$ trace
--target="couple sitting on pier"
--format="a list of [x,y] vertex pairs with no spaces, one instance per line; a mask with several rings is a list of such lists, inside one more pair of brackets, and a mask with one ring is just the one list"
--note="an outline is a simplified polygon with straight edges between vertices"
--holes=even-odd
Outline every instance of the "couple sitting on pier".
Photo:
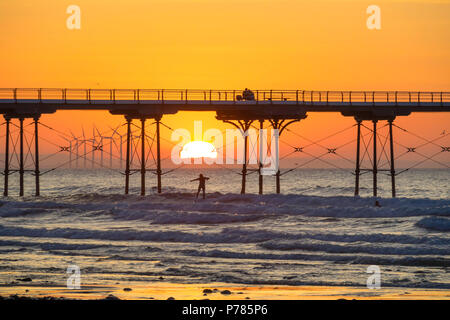
[[242,95],[237,95],[236,98],[239,101],[245,100],[246,101],[253,101],[255,100],[255,96],[253,92],[247,88],[243,91]]

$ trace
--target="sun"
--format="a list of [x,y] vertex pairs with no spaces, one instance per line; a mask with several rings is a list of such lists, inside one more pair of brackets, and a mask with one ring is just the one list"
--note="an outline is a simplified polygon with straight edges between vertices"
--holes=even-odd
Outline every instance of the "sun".
[[198,141],[192,141],[184,145],[182,150],[180,154],[181,159],[196,158],[217,158],[217,154],[218,154],[213,144],[209,143],[210,142]]

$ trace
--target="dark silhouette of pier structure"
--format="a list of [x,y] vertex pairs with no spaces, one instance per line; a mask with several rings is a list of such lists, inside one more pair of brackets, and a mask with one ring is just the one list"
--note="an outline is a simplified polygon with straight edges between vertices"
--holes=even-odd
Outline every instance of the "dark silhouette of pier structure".
[[[400,116],[407,116],[414,112],[450,112],[450,92],[361,91],[315,91],[293,90],[254,90],[255,100],[241,100],[242,90],[170,90],[124,89],[13,89],[0,89],[0,113],[4,115],[6,130],[5,143],[4,196],[8,196],[9,176],[15,171],[19,173],[20,196],[24,196],[24,175],[26,171],[24,167],[24,119],[32,119],[34,126],[34,161],[35,167],[32,173],[35,177],[36,196],[40,196],[39,135],[39,120],[46,114],[52,114],[59,110],[105,110],[114,115],[125,116],[127,130],[126,139],[125,180],[125,194],[129,193],[130,174],[134,173],[130,166],[132,132],[131,127],[134,121],[140,121],[140,155],[141,195],[145,195],[146,187],[146,141],[145,123],[149,120],[153,120],[156,127],[156,162],[157,192],[162,193],[161,142],[160,132],[161,120],[164,115],[175,114],[180,111],[214,111],[218,119],[240,129],[244,136],[244,154],[241,193],[246,193],[246,185],[248,150],[248,137],[247,132],[254,123],[259,123],[259,130],[267,123],[281,135],[291,124],[306,119],[308,112],[336,112],[346,117],[352,117],[356,120],[357,136],[355,171],[355,195],[359,195],[360,176],[363,170],[373,173],[373,197],[377,196],[377,176],[379,172],[377,157],[377,125],[382,121],[386,121],[389,128],[390,167],[389,172],[392,183],[392,197],[396,197],[394,143],[393,128],[395,119]],[[373,167],[368,169],[361,168],[361,128],[366,122],[371,122]],[[13,120],[19,120],[19,170],[11,170],[9,161],[10,157],[10,126]],[[261,172],[263,165],[260,158],[259,167],[259,193],[263,194],[263,176]],[[276,174],[276,192],[280,194],[280,170]],[[92,146],[103,152],[102,145],[94,146],[95,140]],[[76,138],[77,154],[80,140]],[[443,151],[450,152],[448,147],[442,147]],[[334,153],[335,149],[329,149],[329,153]],[[104,137],[98,132],[102,142]],[[84,143],[86,149],[86,137]]]

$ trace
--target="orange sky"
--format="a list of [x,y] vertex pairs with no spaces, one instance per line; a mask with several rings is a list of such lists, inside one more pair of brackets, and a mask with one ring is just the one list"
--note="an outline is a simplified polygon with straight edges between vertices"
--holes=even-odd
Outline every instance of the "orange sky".
[[[245,87],[262,89],[349,90],[421,90],[450,91],[450,1],[428,1],[299,0],[73,0],[1,0],[0,5],[0,87],[185,88],[239,89]],[[81,131],[81,126],[90,127],[94,122],[103,129],[121,122],[122,118],[98,112],[59,112],[45,117],[42,121],[61,130],[71,129],[78,135]],[[352,124],[352,120],[337,114],[311,114],[308,118],[295,128],[314,140]],[[448,114],[418,114],[397,122],[432,139],[444,129],[450,130]],[[227,128],[215,120],[212,113],[191,113],[167,117],[164,121],[174,128],[183,127],[192,130],[194,120],[204,119],[206,127]],[[366,29],[366,7],[372,4],[380,5],[382,17],[382,30],[371,30]],[[67,30],[66,25],[66,7],[72,4],[80,6],[82,15],[81,30]],[[286,136],[288,142],[295,143],[294,137]]]

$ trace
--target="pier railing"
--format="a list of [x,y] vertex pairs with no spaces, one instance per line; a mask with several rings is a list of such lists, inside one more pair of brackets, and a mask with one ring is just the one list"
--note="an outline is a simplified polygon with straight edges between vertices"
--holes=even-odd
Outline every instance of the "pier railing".
[[[0,93],[0,102],[23,102],[27,100],[31,102],[49,102],[68,103],[91,103],[100,102],[113,103],[124,101],[138,103],[152,101],[163,103],[167,101],[176,101],[181,103],[208,102],[212,103],[223,102],[239,102],[243,94],[243,90],[201,90],[179,89],[58,89],[36,88],[1,88]],[[441,104],[450,103],[450,92],[369,91],[316,91],[294,90],[253,90],[255,102],[294,102],[298,104],[314,104],[343,103],[347,104],[358,103],[390,103],[394,104],[401,103],[412,103],[416,104],[427,103]]]

